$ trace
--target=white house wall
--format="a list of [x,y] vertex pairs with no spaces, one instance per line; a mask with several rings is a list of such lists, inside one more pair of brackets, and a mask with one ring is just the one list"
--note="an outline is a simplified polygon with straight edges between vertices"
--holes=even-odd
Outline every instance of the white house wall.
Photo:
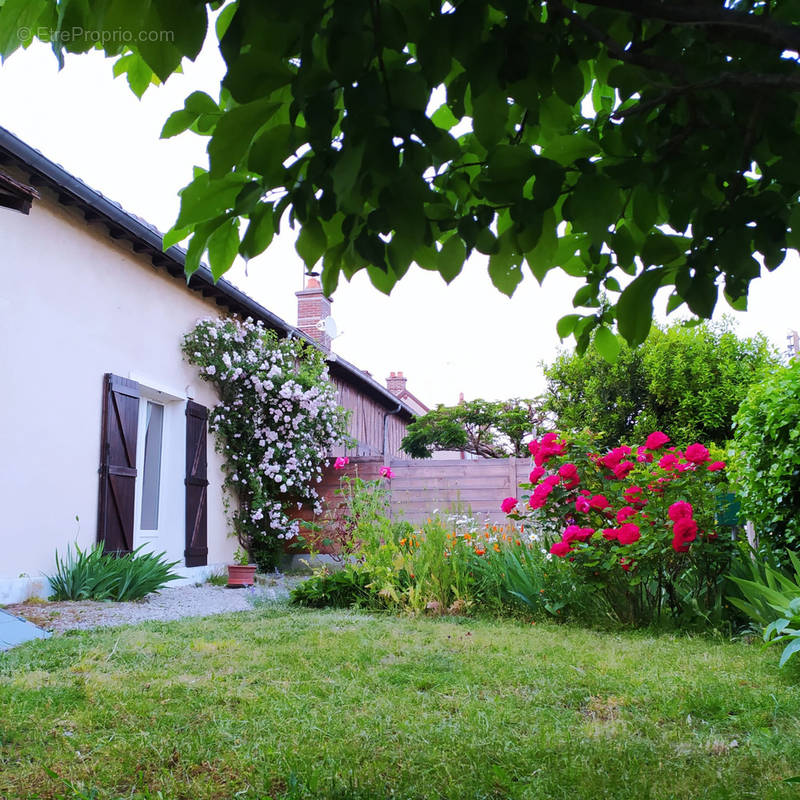
[[[47,196],[34,203],[29,217],[0,207],[0,451],[0,603],[18,599],[20,577],[38,578],[54,570],[54,555],[72,541],[89,548],[96,540],[103,375],[110,372],[182,398],[187,396],[210,408],[215,402],[215,393],[182,358],[179,343],[199,318],[218,314],[217,307],[132,252],[129,245],[111,241],[104,227],[92,224]],[[208,563],[228,562],[234,546],[223,511],[220,458],[208,442]],[[182,560],[182,545],[170,546],[170,557]],[[170,541],[183,543],[182,529]],[[183,518],[173,507],[174,519]]]

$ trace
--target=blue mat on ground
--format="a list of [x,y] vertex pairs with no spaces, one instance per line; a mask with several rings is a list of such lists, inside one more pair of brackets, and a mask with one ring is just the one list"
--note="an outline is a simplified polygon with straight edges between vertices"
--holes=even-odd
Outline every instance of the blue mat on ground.
[[25,620],[10,614],[0,609],[0,650],[5,650],[33,639],[48,638],[50,633]]

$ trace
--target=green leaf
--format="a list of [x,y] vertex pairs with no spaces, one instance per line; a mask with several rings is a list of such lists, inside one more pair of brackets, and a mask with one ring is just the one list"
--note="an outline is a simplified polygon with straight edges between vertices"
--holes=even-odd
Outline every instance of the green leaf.
[[6,0],[0,7],[0,57],[4,60],[20,46],[27,46],[29,42],[29,37],[24,35],[26,31],[32,36],[35,32],[37,22],[47,6],[46,0]]
[[181,208],[175,227],[185,227],[198,222],[211,219],[233,208],[242,186],[247,180],[246,176],[238,174],[230,174],[219,180],[210,180],[208,173],[200,172],[197,177],[180,192],[181,200]]
[[449,130],[457,125],[459,121],[452,112],[446,103],[440,106],[431,116],[431,120],[436,126],[445,130]]
[[219,178],[241,161],[250,148],[251,143],[258,130],[271,118],[280,107],[279,103],[262,100],[258,100],[232,109],[224,113],[218,121],[208,148],[211,178]]
[[239,252],[245,260],[255,257],[267,249],[274,236],[274,226],[273,205],[269,203],[263,203],[258,205],[255,211],[251,213],[248,226],[239,248]]
[[632,347],[642,343],[646,338],[652,324],[653,302],[654,296],[668,275],[667,270],[659,268],[643,272],[638,276],[624,289],[617,303],[617,314],[619,331]]
[[238,219],[228,219],[212,233],[208,240],[207,249],[208,247],[209,265],[215,282],[226,272],[230,269],[237,254],[239,246],[239,237],[238,233],[239,225]]
[[323,229],[319,222],[316,218],[311,218],[304,223],[297,238],[295,248],[297,252],[303,260],[307,271],[311,271],[316,263],[321,258],[327,247],[327,240]]
[[617,220],[621,209],[621,200],[620,193],[615,184],[610,178],[599,174],[583,174],[579,180],[570,198],[574,225],[577,229],[589,233],[595,245],[599,246],[607,238],[609,226]]
[[595,348],[598,352],[607,362],[612,364],[616,363],[620,350],[620,342],[613,332],[606,327],[602,326],[597,328],[593,341]]
[[192,112],[183,109],[172,113],[165,122],[160,135],[162,139],[170,138],[188,129],[195,121],[198,115]]
[[114,64],[113,71],[115,77],[125,74],[131,89],[137,97],[141,98],[148,87],[154,80],[154,73],[145,61],[138,55],[133,52],[118,59]]
[[578,158],[588,158],[599,153],[600,149],[599,145],[584,133],[576,133],[567,135],[558,136],[551,140],[542,150],[542,156],[549,158],[563,166],[567,166],[573,163]]
[[800,636],[791,641],[782,652],[778,667],[783,667],[787,662],[790,657],[800,650]]
[[536,164],[536,156],[528,145],[509,145],[501,144],[494,148],[490,153],[487,164],[487,175],[490,180],[498,182],[514,181],[521,185],[531,175]]
[[473,130],[477,139],[483,147],[489,150],[497,144],[505,134],[505,128],[508,115],[508,104],[504,93],[497,91],[486,92],[473,100]]
[[560,339],[563,340],[569,336],[573,331],[577,322],[581,319],[581,315],[577,314],[568,314],[559,319],[556,326],[557,333]]
[[438,270],[442,276],[446,283],[450,283],[462,270],[466,257],[466,248],[460,237],[457,234],[450,237],[443,246],[439,254],[438,263]]

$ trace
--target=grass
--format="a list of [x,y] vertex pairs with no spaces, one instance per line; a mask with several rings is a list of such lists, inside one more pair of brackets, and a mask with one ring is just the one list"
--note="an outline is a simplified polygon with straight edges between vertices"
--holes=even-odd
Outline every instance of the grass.
[[25,645],[0,656],[0,798],[341,798],[448,798],[464,800],[483,798],[626,798],[796,798],[800,789],[782,780],[800,772],[800,695],[795,668],[778,671],[774,654],[757,646],[700,637],[607,633],[551,624],[380,616],[344,611],[309,611],[274,605],[239,614],[66,635]]

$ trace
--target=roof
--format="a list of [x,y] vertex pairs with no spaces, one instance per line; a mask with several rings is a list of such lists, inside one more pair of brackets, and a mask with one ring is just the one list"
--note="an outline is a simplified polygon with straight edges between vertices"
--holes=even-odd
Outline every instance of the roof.
[[[30,187],[15,181],[20,191],[28,190],[38,197],[35,187],[43,187],[54,191],[60,204],[77,208],[88,222],[96,222],[105,225],[111,238],[131,242],[133,251],[176,278],[184,278],[185,250],[178,245],[162,250],[162,233],[154,226],[128,211],[47,158],[6,129],[0,126],[0,165],[11,164],[29,173]],[[317,346],[308,336],[273,313],[225,279],[215,281],[208,266],[202,265],[187,281],[188,287],[233,313],[259,320],[282,336],[292,335]],[[339,356],[326,353],[330,373],[378,402],[391,411],[397,411],[403,416],[413,417],[415,412],[371,377]]]
[[33,199],[39,199],[39,193],[32,187],[22,183],[0,170],[0,206],[7,207],[27,215],[29,213]]

